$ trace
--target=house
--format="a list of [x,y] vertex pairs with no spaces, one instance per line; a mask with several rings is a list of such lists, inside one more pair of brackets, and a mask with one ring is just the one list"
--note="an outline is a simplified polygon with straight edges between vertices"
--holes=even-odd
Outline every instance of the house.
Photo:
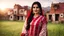
[[[18,4],[15,4],[14,7],[13,11],[9,11],[8,16],[9,16],[9,20],[25,20],[27,14],[28,6],[25,6],[23,7]],[[24,7],[26,7],[24,8]],[[25,9],[26,8],[26,9]]]
[[49,12],[47,14],[46,12],[47,21],[50,21],[54,23],[64,22],[64,3],[52,3],[51,6],[51,8]]
[[12,9],[8,8],[5,8],[4,10],[0,10],[0,20],[8,20],[8,11]]

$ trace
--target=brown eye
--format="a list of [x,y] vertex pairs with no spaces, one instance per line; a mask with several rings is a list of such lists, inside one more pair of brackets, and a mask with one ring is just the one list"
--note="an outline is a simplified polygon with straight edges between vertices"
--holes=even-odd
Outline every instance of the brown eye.
[[40,7],[35,7],[38,8]]
[[34,6],[33,8],[35,8]]
[[38,7],[32,7],[35,8],[40,8]]

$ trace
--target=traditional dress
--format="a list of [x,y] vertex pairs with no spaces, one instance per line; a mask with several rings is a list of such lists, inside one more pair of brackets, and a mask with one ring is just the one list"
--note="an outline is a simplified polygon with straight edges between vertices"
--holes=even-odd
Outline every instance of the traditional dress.
[[[20,35],[24,36],[47,36],[47,24],[46,20],[44,16],[41,15],[37,17],[32,19],[32,20],[30,24],[30,28],[27,32],[26,29],[26,25],[27,27],[26,20],[25,23],[23,27],[22,34]],[[23,34],[24,34],[25,35],[23,35]]]

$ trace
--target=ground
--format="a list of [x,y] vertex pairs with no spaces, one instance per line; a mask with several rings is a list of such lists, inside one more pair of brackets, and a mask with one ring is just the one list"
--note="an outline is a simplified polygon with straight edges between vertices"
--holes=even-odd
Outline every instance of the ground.
[[[20,36],[24,22],[25,21],[0,21],[0,36]],[[48,32],[48,36],[64,36],[64,24],[58,23],[59,24],[54,23],[56,24],[52,23],[49,22],[47,25]]]

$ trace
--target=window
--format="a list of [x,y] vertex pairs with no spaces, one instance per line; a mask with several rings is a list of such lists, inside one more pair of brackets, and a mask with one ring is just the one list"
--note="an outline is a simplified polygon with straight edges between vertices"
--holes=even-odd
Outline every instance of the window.
[[60,17],[63,17],[63,13],[62,14],[61,12]]
[[14,14],[16,14],[16,11],[14,11]]
[[16,11],[15,12],[16,14]]
[[54,4],[53,6],[55,10],[59,8],[59,5],[58,4]]
[[12,16],[11,17],[12,19]]
[[19,11],[19,14],[23,14],[23,10],[21,8]]

